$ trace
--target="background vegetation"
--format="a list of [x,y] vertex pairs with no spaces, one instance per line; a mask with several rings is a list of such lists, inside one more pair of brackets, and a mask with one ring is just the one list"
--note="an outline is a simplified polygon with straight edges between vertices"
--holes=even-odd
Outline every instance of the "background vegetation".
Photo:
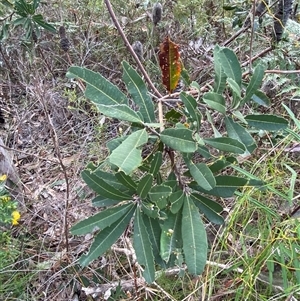
[[[297,0],[280,42],[274,43],[273,24],[277,1],[271,1],[266,15],[253,20],[253,29],[243,30],[243,25],[252,9],[252,1],[235,1],[183,0],[162,2],[163,11],[161,21],[154,25],[152,21],[153,1],[111,1],[112,7],[130,44],[139,41],[143,44],[142,63],[154,85],[163,95],[167,94],[162,84],[157,52],[160,44],[167,35],[179,46],[182,60],[191,80],[199,84],[201,97],[213,84],[214,75],[213,52],[215,45],[226,46],[233,50],[242,66],[244,84],[249,83],[253,67],[262,62],[268,71],[264,74],[262,90],[267,97],[245,105],[241,114],[275,114],[289,121],[288,129],[276,132],[251,129],[258,146],[253,154],[237,158],[239,162],[224,169],[224,175],[240,175],[264,181],[266,185],[259,190],[249,186],[237,190],[233,197],[215,199],[224,209],[221,214],[225,221],[225,226],[219,226],[204,220],[208,238],[209,259],[202,275],[192,276],[181,265],[155,273],[155,281],[151,285],[145,283],[132,255],[129,227],[109,251],[86,267],[80,267],[78,258],[87,251],[93,238],[89,233],[83,237],[71,236],[69,229],[77,222],[99,211],[89,203],[95,196],[79,176],[90,161],[97,165],[104,160],[109,153],[106,142],[128,134],[131,129],[128,122],[103,116],[84,94],[84,82],[65,77],[69,67],[74,65],[87,68],[100,73],[122,91],[126,91],[122,76],[122,61],[126,60],[136,68],[136,64],[116,28],[103,1],[51,1],[45,2],[1,1],[1,49],[0,107],[2,113],[1,136],[8,148],[13,150],[14,160],[21,182],[23,197],[19,201],[21,216],[18,226],[12,228],[1,226],[0,246],[0,300],[235,300],[298,300],[300,292],[299,227],[299,173],[299,101],[300,97],[299,58],[299,33]],[[224,117],[214,110],[210,116],[205,114],[206,105],[198,108],[205,116],[201,125],[201,133],[207,137],[226,132]],[[173,94],[169,103],[179,108],[178,95]],[[179,89],[190,91],[183,83]],[[226,100],[230,100],[230,92],[226,91]],[[165,163],[165,173],[171,168]],[[179,167],[185,172],[183,163]],[[165,106],[165,113],[171,109]]]

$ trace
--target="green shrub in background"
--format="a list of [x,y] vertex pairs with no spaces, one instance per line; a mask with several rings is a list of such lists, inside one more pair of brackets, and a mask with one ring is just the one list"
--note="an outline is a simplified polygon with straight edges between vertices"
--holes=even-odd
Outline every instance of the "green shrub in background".
[[2,0],[0,3],[6,7],[6,15],[3,19],[2,26],[0,33],[0,41],[7,39],[12,29],[18,27],[22,27],[24,31],[24,35],[25,41],[29,42],[32,40],[37,40],[40,36],[40,27],[41,27],[51,32],[56,33],[56,29],[51,25],[44,20],[42,15],[35,13],[40,4],[40,0],[29,1],[21,0],[17,0],[12,3],[6,0]]
[[[100,74],[81,67],[70,67],[67,77],[80,79],[86,83],[85,96],[95,104],[101,113],[109,117],[128,122],[128,130],[126,135],[111,140],[107,144],[110,153],[105,160],[96,166],[91,163],[82,173],[83,180],[98,194],[93,201],[93,206],[106,207],[102,211],[76,224],[71,230],[73,235],[83,235],[90,232],[96,233],[88,254],[81,256],[80,263],[85,266],[108,250],[130,225],[133,219],[133,245],[138,262],[143,267],[143,276],[148,283],[154,282],[157,264],[163,269],[172,266],[186,264],[191,274],[202,274],[206,263],[208,246],[206,233],[201,213],[210,221],[220,225],[225,222],[220,214],[223,207],[212,198],[217,197],[227,198],[234,196],[236,190],[246,186],[262,187],[263,183],[255,177],[230,176],[223,173],[225,169],[237,163],[237,157],[250,155],[257,147],[248,129],[260,131],[280,131],[288,127],[288,122],[281,117],[270,115],[244,115],[239,109],[252,100],[264,105],[268,105],[269,99],[259,90],[264,74],[264,67],[258,63],[248,84],[243,83],[241,68],[236,56],[230,49],[217,47],[214,51],[214,62],[215,78],[213,88],[196,100],[190,93],[180,92],[181,107],[171,108],[164,114],[163,131],[158,129],[163,125],[158,123],[155,115],[157,103],[153,102],[142,78],[127,62],[123,62],[123,80],[126,85],[130,98]],[[214,135],[206,138],[201,130],[201,124],[204,117],[198,108],[199,104],[205,108],[206,117],[212,128]],[[218,112],[223,118],[228,136],[219,134],[210,112]],[[195,82],[190,85],[199,88]],[[130,104],[133,100],[135,109]]]

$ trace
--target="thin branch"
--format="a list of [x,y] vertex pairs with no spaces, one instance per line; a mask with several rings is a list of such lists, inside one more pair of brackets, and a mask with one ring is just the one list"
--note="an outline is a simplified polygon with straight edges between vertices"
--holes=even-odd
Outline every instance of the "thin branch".
[[256,5],[256,0],[254,0],[253,3],[252,15],[251,22],[252,20],[251,25],[252,25],[251,27],[250,44],[249,65],[249,71],[252,72],[252,59],[253,47],[254,31],[254,25]]
[[124,32],[119,23],[109,0],[104,0],[110,15],[119,33],[130,53],[136,62],[145,79],[158,98],[162,98],[162,96],[155,86],[154,85],[146,71],[143,66],[138,57],[132,48]]
[[[110,15],[116,27],[128,50],[136,62],[145,79],[155,94],[158,98],[162,98],[161,94],[154,85],[145,69],[144,68],[142,64],[137,55],[133,49],[119,23],[109,0],[104,0]],[[161,132],[164,128],[163,125],[163,114],[162,103],[160,100],[158,104],[159,121],[161,125],[160,131],[161,129]]]
[[63,173],[66,184],[66,198],[65,202],[64,223],[64,232],[66,248],[67,254],[69,251],[68,227],[68,212],[70,193],[70,185],[67,173],[67,170],[63,162],[63,160],[60,149],[58,137],[56,131],[49,114],[47,105],[45,99],[45,90],[44,90],[40,87],[39,86],[36,90],[36,94],[39,96],[38,99],[42,105],[48,123],[50,127],[51,137],[53,141],[54,148],[60,165]]

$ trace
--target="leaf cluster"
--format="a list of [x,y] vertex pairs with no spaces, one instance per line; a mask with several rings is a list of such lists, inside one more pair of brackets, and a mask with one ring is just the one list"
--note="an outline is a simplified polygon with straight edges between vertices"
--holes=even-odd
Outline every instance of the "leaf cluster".
[[[95,238],[88,253],[80,258],[80,263],[85,266],[108,250],[124,232],[133,218],[133,246],[139,263],[142,267],[145,280],[149,283],[155,281],[155,270],[158,265],[162,268],[186,263],[191,274],[202,274],[206,263],[208,244],[202,214],[210,221],[222,225],[224,221],[221,215],[222,206],[215,201],[215,197],[227,198],[234,196],[236,190],[246,186],[259,187],[265,184],[257,179],[222,174],[223,170],[237,163],[237,156],[247,156],[256,149],[256,142],[248,130],[281,131],[288,127],[288,122],[281,117],[270,115],[243,115],[239,109],[252,100],[267,105],[268,99],[260,90],[265,68],[258,64],[248,84],[243,82],[241,67],[233,51],[216,46],[214,54],[215,83],[211,90],[198,99],[186,92],[180,93],[181,109],[171,110],[165,114],[165,129],[158,132],[159,125],[155,115],[157,103],[153,102],[142,78],[127,62],[123,62],[123,80],[126,85],[129,97],[100,74],[81,67],[70,67],[67,77],[79,79],[86,83],[85,96],[93,102],[102,114],[132,124],[127,134],[106,143],[110,153],[102,163],[96,166],[91,164],[81,173],[86,184],[98,194],[93,201],[94,205],[105,209],[73,226],[71,234],[80,235],[95,231]],[[221,135],[211,122],[216,134],[212,137],[201,137],[200,132],[203,116],[198,107],[200,103],[206,107],[208,117],[211,110],[218,112],[224,118],[227,135]],[[200,163],[193,159],[196,154],[203,159]],[[172,110],[178,118],[168,119]],[[169,168],[165,168],[167,160]]]
[[50,24],[46,22],[41,14],[37,14],[36,11],[40,4],[40,0],[36,0],[28,2],[25,0],[16,0],[13,4],[8,1],[3,1],[3,3],[7,8],[8,6],[9,14],[6,18],[5,16],[0,33],[0,41],[4,40],[8,38],[11,30],[17,27],[22,27],[25,32],[25,41],[30,42],[39,38],[40,36],[40,27],[41,27],[53,33],[56,33],[56,29]]

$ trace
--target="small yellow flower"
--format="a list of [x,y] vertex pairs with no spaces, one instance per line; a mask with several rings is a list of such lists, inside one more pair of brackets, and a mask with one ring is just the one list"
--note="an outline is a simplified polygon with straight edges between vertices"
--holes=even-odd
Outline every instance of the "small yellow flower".
[[8,196],[2,196],[1,198],[3,202],[7,202],[11,200],[12,199]]
[[20,213],[18,211],[14,211],[13,210],[12,215],[13,220],[12,218],[12,224],[14,225],[18,225],[18,221],[20,218]]
[[7,175],[3,174],[5,175],[0,176],[0,181],[2,182],[6,180],[7,179]]

